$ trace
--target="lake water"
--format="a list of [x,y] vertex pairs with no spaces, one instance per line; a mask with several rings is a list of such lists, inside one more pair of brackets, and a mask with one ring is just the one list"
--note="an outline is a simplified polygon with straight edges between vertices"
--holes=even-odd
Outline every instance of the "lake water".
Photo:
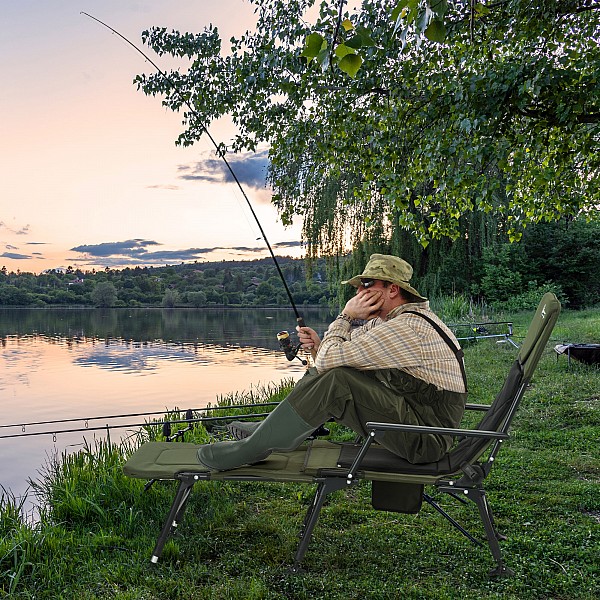
[[[141,412],[162,411],[172,409],[200,408],[231,392],[245,391],[291,378],[298,381],[306,368],[297,360],[289,362],[279,347],[275,334],[282,330],[293,331],[297,322],[291,309],[3,309],[0,313],[0,485],[19,496],[26,492],[29,478],[35,479],[50,455],[76,448],[105,434],[90,429],[129,422],[107,416]],[[327,309],[301,309],[306,323],[322,333],[332,318]],[[61,430],[88,427],[89,432],[55,433]],[[35,422],[77,419],[66,423],[30,425]],[[112,429],[112,439],[126,434],[127,429]],[[136,417],[130,423],[143,423],[147,417]]]

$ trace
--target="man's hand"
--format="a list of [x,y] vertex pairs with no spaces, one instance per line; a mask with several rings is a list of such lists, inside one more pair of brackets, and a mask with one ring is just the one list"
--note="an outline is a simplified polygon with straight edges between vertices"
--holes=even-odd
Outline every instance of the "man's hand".
[[302,346],[302,349],[311,351],[316,352],[321,342],[320,338],[315,330],[309,327],[301,327],[297,326],[296,330],[298,333],[299,340]]
[[378,289],[364,288],[358,291],[356,295],[347,302],[342,312],[352,318],[355,319],[369,320],[377,317],[383,306],[385,299],[382,290]]

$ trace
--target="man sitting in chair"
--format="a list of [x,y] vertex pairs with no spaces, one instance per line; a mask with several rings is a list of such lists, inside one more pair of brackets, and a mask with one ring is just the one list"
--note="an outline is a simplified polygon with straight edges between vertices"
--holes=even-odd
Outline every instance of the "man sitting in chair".
[[[315,364],[297,384],[288,396],[259,424],[249,424],[248,437],[235,441],[223,441],[203,446],[198,451],[198,462],[212,470],[228,470],[265,459],[273,451],[293,451],[319,426],[331,418],[363,436],[367,435],[365,424],[369,421],[447,427],[458,427],[464,411],[467,394],[462,352],[454,335],[430,309],[428,301],[409,284],[414,269],[406,262],[396,256],[373,254],[363,273],[345,282],[357,288],[357,293],[347,302],[343,311],[330,325],[323,340],[309,327],[297,328],[302,348],[316,351]],[[386,432],[377,442],[395,454],[413,463],[426,463],[438,460],[450,448],[452,437],[432,434],[422,435],[400,432]],[[367,321],[355,327],[355,321]]]

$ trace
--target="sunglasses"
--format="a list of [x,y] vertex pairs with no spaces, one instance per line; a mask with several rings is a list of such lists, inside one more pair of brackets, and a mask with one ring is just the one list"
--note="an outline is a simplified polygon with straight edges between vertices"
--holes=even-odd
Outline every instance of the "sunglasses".
[[367,289],[371,287],[375,284],[377,280],[368,278],[365,278],[361,279],[361,286]]

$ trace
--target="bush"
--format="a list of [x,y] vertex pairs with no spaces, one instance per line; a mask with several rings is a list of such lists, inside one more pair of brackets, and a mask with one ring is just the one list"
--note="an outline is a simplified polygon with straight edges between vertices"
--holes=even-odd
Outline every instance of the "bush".
[[517,245],[509,244],[504,244],[496,246],[490,247],[485,250],[483,254],[483,276],[481,280],[480,289],[483,296],[490,302],[503,302],[521,291],[523,282],[521,273],[519,272],[515,255],[517,252]]
[[207,300],[206,294],[202,291],[195,291],[191,292],[188,292],[187,297],[188,302],[194,307],[198,308],[206,304]]
[[91,293],[91,301],[98,307],[110,307],[114,306],[117,299],[117,291],[113,283],[105,281],[97,283]]
[[168,288],[165,292],[162,301],[162,306],[165,308],[172,308],[176,305],[179,300],[179,292],[176,290]]
[[538,286],[537,281],[530,281],[527,290],[522,293],[514,295],[503,302],[499,302],[493,303],[495,308],[502,309],[511,312],[515,312],[527,310],[535,310],[543,295],[548,292],[554,293],[562,304],[563,308],[567,306],[568,300],[560,285],[552,283],[548,283]]

